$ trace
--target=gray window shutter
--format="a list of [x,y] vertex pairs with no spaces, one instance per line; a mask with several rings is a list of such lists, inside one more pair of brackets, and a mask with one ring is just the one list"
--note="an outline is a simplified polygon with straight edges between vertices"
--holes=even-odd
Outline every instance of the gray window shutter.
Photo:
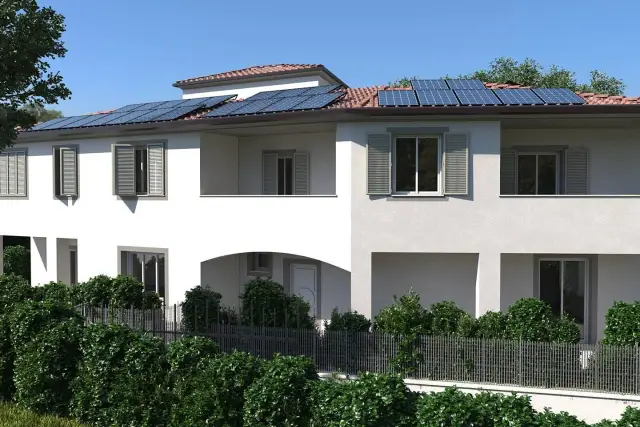
[[8,196],[9,192],[8,191],[8,171],[9,157],[7,153],[0,153],[0,196]]
[[115,186],[114,190],[116,195],[125,196],[136,196],[135,177],[135,150],[133,146],[115,146],[114,154],[115,158]]
[[277,181],[278,163],[278,153],[263,153],[263,183],[263,195],[277,195],[278,185]]
[[468,140],[467,135],[463,134],[445,134],[444,161],[444,195],[468,195]]
[[8,195],[13,196],[17,195],[17,157],[15,152],[8,152]]
[[387,133],[381,134],[372,134],[368,136],[367,153],[367,194],[372,195],[391,195],[391,136]]
[[148,152],[148,194],[155,196],[164,196],[164,148],[163,144],[149,144],[147,152]]
[[309,175],[309,171],[310,161],[308,153],[296,153],[293,155],[294,173],[294,189],[293,194],[298,195],[306,195],[310,194]]
[[566,149],[565,166],[565,178],[566,176],[565,194],[573,194],[577,195],[584,194],[588,194],[588,154],[586,150],[582,149]]
[[26,152],[15,152],[16,164],[16,195],[21,196],[26,196],[27,177],[26,164]]
[[516,150],[506,149],[508,150],[502,150],[500,154],[500,194],[507,195],[511,195],[516,194]]
[[62,196],[78,196],[77,181],[77,154],[75,148],[60,148],[60,190]]

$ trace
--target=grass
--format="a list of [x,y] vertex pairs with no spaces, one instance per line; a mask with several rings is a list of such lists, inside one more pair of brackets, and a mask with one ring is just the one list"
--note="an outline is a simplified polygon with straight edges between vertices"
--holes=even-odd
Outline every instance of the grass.
[[63,419],[51,416],[41,415],[19,408],[14,405],[5,403],[0,403],[0,427],[86,427],[83,425],[71,420]]

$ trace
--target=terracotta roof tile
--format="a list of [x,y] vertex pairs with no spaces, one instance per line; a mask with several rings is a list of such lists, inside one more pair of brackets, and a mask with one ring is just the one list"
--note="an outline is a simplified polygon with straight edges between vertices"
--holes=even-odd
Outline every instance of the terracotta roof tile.
[[205,76],[195,77],[177,81],[177,85],[196,82],[224,80],[226,79],[242,77],[249,77],[289,71],[293,71],[316,68],[322,68],[323,64],[275,64],[271,65],[254,66]]

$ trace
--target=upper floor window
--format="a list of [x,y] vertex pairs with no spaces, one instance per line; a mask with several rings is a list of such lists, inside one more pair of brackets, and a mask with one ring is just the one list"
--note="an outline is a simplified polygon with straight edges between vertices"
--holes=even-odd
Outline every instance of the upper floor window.
[[263,152],[263,161],[262,180],[263,194],[268,195],[307,195],[310,193],[309,174],[309,154],[292,150],[284,150],[280,151],[267,151]]
[[27,197],[27,175],[26,150],[22,151],[14,150],[16,151],[8,151],[0,153],[0,196],[9,197],[13,196],[20,197]]
[[270,277],[272,273],[273,255],[272,253],[259,252],[247,253],[247,271],[248,275],[257,276],[265,276]]
[[160,143],[151,143],[149,144],[119,144],[114,146],[114,191],[116,195],[123,196],[164,196],[165,192],[164,187],[165,174],[164,153],[164,146]]
[[72,197],[78,195],[78,175],[77,152],[75,147],[54,147],[54,191],[56,196],[67,196]]
[[517,160],[517,193],[525,195],[541,194],[539,195],[559,194],[559,153],[519,153]]
[[440,176],[442,157],[440,137],[399,137],[395,139],[394,156],[394,192],[401,194],[441,194],[441,181]]

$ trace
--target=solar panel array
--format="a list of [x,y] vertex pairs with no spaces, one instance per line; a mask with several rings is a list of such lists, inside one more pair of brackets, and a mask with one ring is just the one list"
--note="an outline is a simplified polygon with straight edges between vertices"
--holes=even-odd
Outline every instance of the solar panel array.
[[305,88],[299,88],[280,90],[260,92],[246,99],[251,101],[265,99],[279,98],[316,95],[322,95],[333,91],[341,87],[341,85],[324,85],[322,86],[316,86]]
[[34,126],[31,130],[35,131],[99,126],[106,125],[116,125],[174,120],[198,110],[217,106],[235,97],[235,95],[224,95],[211,97],[143,103],[131,104],[118,109],[106,114],[97,114],[69,117],[51,120]]
[[378,101],[380,106],[387,107],[426,106],[496,106],[500,105],[511,106],[538,105],[581,105],[585,103],[583,99],[569,89],[557,89],[553,88],[537,89],[518,88],[512,89],[487,89],[480,80],[470,79],[424,79],[411,81],[412,90],[378,90]]

